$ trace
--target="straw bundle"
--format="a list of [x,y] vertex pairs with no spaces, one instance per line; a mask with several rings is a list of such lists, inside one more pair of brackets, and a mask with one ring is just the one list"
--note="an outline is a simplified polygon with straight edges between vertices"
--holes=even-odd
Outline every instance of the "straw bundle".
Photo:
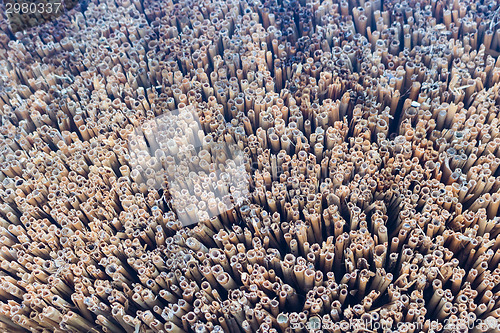
[[[2,332],[304,332],[319,329],[329,332],[499,332],[500,311],[500,154],[499,97],[500,5],[493,1],[413,1],[315,0],[251,1],[89,0],[45,24],[14,33],[5,15],[0,21],[0,326]],[[242,150],[250,188],[242,201],[228,194],[226,161],[233,148]],[[194,107],[199,129],[187,117],[179,128],[153,135],[150,125],[164,115]],[[141,154],[129,136],[142,127],[148,153]],[[189,194],[180,187],[169,187],[169,179],[181,179]],[[175,209],[172,204],[176,193],[182,198]],[[191,174],[188,167],[198,168],[201,176]],[[225,193],[219,202],[212,193]],[[200,222],[185,227],[183,221]]]

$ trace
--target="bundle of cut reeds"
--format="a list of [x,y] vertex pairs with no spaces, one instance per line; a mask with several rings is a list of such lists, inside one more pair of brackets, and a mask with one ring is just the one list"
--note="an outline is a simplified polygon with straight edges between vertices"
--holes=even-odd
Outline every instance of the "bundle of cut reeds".
[[[17,33],[4,14],[0,19],[0,326],[1,332],[304,332],[319,329],[329,332],[498,332],[500,328],[500,125],[500,60],[500,5],[495,1],[445,0],[441,1],[289,0],[249,1],[91,0],[46,23]],[[247,175],[233,184],[227,185],[228,178]],[[180,118],[166,118],[179,111]]]

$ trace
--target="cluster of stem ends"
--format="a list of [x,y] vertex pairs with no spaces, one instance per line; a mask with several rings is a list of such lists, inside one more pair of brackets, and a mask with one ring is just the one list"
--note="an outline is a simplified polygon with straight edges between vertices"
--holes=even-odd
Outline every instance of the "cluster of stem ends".
[[[452,0],[341,0],[198,1],[144,0],[87,0],[50,23],[13,33],[4,15],[0,20],[0,331],[48,333],[252,332],[309,332],[311,323],[327,332],[497,332],[500,315],[500,112],[500,59],[500,6],[496,1]],[[250,177],[248,198],[229,209],[218,205],[219,213],[186,228],[176,214],[192,215],[210,205],[210,182],[188,178],[184,183],[198,198],[185,198],[189,212],[172,210],[166,178],[169,162],[159,149],[132,166],[128,136],[148,120],[188,107],[195,107],[203,132],[199,141],[237,145],[245,154],[244,166]],[[188,160],[209,171],[223,163],[224,157],[209,160],[204,144]]]

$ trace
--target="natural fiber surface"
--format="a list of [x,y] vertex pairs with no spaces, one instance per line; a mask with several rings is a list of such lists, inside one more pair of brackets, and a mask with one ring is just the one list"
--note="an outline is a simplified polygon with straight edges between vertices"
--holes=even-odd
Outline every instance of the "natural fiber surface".
[[[327,332],[499,332],[500,306],[500,170],[499,82],[500,8],[496,1],[309,1],[216,1],[90,0],[44,24],[13,34],[5,17],[0,22],[0,332],[308,332],[318,327]],[[159,119],[190,108],[195,115],[170,122],[174,129],[163,128]],[[230,158],[235,151],[243,152],[243,172],[229,172]],[[231,187],[224,182],[233,174],[248,174],[248,184],[239,178]],[[144,143],[129,138],[140,129]]]

